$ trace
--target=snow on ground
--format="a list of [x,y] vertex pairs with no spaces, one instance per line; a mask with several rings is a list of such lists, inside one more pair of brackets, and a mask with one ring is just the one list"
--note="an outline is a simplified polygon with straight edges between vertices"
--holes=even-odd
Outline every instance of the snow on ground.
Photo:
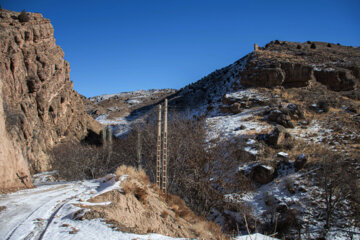
[[239,236],[233,239],[236,240],[277,240],[277,238],[274,238],[267,236],[257,233],[254,234],[242,236]]
[[148,90],[140,90],[129,92],[123,92],[115,94],[107,94],[96,96],[90,98],[90,101],[97,103],[108,99],[117,96],[117,97],[126,98],[130,98],[127,100],[129,104],[136,104],[141,103],[141,99],[144,98],[151,97],[152,94],[160,93],[165,92],[175,92],[178,90],[172,89],[150,89]]
[[259,93],[258,89],[254,88],[249,88],[247,89],[227,94],[225,94],[225,98],[229,99],[240,100],[240,101],[244,99],[243,98],[256,100],[260,102],[265,102],[270,101],[270,98],[264,94]]
[[228,138],[237,136],[250,137],[267,130],[273,126],[265,122],[259,121],[255,121],[254,117],[264,111],[264,107],[256,107],[258,108],[247,109],[240,113],[239,114],[210,117],[206,119],[206,123],[209,131],[208,136],[208,140],[212,140],[218,138]]
[[[0,206],[6,206],[5,210],[0,211],[0,239],[85,239],[142,239],[159,239],[163,240],[172,238],[156,234],[140,235],[115,231],[100,219],[88,220],[75,220],[76,213],[77,214],[86,212],[73,204],[91,205],[98,204],[109,204],[108,202],[102,203],[93,203],[87,202],[87,200],[102,193],[116,189],[120,190],[119,181],[115,181],[115,175],[109,175],[105,178],[93,180],[68,182],[42,182],[42,180],[46,180],[51,173],[45,173],[35,176],[37,186],[36,188],[24,190],[9,194],[4,194],[0,195]],[[124,180],[124,177],[119,180]]]
[[332,134],[333,130],[322,127],[318,121],[313,120],[306,129],[300,128],[302,127],[297,126],[293,129],[286,129],[296,138],[301,139],[305,141],[310,142],[318,143],[322,141],[325,137],[333,135]]

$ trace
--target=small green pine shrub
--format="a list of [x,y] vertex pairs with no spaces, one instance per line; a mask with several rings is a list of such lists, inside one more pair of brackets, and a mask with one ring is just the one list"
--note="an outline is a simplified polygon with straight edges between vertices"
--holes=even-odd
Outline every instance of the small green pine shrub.
[[280,44],[280,41],[279,40],[275,40],[274,44]]
[[310,47],[312,49],[316,49],[316,47],[315,43],[312,43]]
[[30,18],[28,14],[24,9],[20,14],[19,13],[18,20],[21,22],[27,22],[31,19]]
[[332,47],[330,43],[329,44],[328,42],[327,47]]
[[297,49],[301,49],[302,48],[301,45],[297,45]]

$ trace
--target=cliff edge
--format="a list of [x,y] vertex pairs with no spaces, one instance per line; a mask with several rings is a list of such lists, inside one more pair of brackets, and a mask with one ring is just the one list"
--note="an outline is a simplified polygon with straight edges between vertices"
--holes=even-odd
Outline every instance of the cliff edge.
[[80,95],[75,91],[69,77],[70,67],[68,62],[64,60],[64,54],[61,48],[55,44],[54,30],[49,20],[38,13],[28,13],[25,20],[19,18],[20,13],[6,10],[0,10],[0,77],[1,81],[0,88],[1,105],[0,110],[0,135],[2,140],[0,144],[0,160],[1,172],[0,189],[4,190],[16,187],[25,187],[24,179],[30,182],[29,172],[45,171],[51,169],[48,152],[56,143],[66,140],[82,140],[90,131],[99,133],[102,127],[87,114]]

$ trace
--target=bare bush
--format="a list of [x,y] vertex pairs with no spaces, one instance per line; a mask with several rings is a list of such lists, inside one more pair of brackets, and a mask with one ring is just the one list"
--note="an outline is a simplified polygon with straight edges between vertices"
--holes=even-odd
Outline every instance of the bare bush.
[[68,142],[57,145],[52,151],[52,167],[59,171],[59,175],[63,178],[69,180],[85,179],[89,179],[99,177],[106,175],[109,171],[111,159],[111,151],[107,148],[103,146],[101,147],[86,145],[79,143]]
[[[214,157],[212,152],[206,150],[205,140],[206,134],[205,124],[203,119],[195,119],[185,114],[170,112],[168,119],[168,184],[167,188],[170,193],[183,197],[187,196],[188,202],[197,212],[204,212],[209,210],[213,201],[210,199],[221,196],[211,187],[210,178],[214,162]],[[114,166],[124,164],[133,166],[142,167],[154,183],[156,171],[156,150],[157,128],[157,119],[156,114],[150,114],[146,121],[133,126],[132,131],[115,142],[113,148],[117,163],[113,163]],[[142,152],[139,154],[139,139],[141,142],[140,147]]]
[[316,165],[318,169],[315,179],[320,190],[317,195],[322,202],[320,206],[321,213],[325,223],[324,227],[321,231],[322,236],[325,237],[332,227],[339,225],[339,218],[343,222],[350,222],[353,224],[359,225],[359,217],[356,212],[360,205],[358,200],[356,200],[359,195],[360,190],[357,181],[354,177],[358,174],[352,165],[356,159],[347,159],[342,155],[333,152],[326,149],[320,149],[315,157],[317,157],[320,162]]

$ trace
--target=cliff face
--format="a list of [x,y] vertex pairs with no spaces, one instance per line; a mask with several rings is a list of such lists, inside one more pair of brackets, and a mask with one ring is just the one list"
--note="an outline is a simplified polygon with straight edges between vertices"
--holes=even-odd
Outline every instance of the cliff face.
[[[33,172],[50,170],[48,151],[57,142],[68,139],[83,139],[87,134],[89,130],[96,132],[102,127],[92,119],[86,112],[81,98],[77,92],[73,90],[73,84],[69,78],[70,64],[63,59],[64,54],[61,48],[55,44],[53,27],[48,19],[43,18],[41,14],[35,13],[28,13],[29,21],[21,23],[18,19],[19,13],[3,10],[0,13],[0,78],[2,83],[0,87],[2,102],[0,112],[3,119],[6,131],[1,131],[1,139],[7,134],[13,143],[18,143],[13,146],[15,150],[19,145],[20,153],[7,155],[3,152],[0,153],[0,162],[3,169],[29,169]],[[10,175],[0,180],[0,188],[9,188],[12,184],[5,184],[6,181],[12,181],[19,178],[10,172]],[[22,162],[20,167],[15,164],[16,161]],[[1,141],[0,145],[4,146],[5,142]],[[28,170],[23,175],[29,175]]]
[[253,52],[249,56],[246,68],[241,75],[241,84],[248,86],[272,87],[276,86],[293,87],[303,87],[308,85],[311,80],[315,80],[327,86],[330,90],[337,91],[350,91],[358,88],[359,83],[360,61],[360,51],[356,48],[343,46],[322,42],[311,42],[303,43],[274,41],[268,44],[263,48]]

